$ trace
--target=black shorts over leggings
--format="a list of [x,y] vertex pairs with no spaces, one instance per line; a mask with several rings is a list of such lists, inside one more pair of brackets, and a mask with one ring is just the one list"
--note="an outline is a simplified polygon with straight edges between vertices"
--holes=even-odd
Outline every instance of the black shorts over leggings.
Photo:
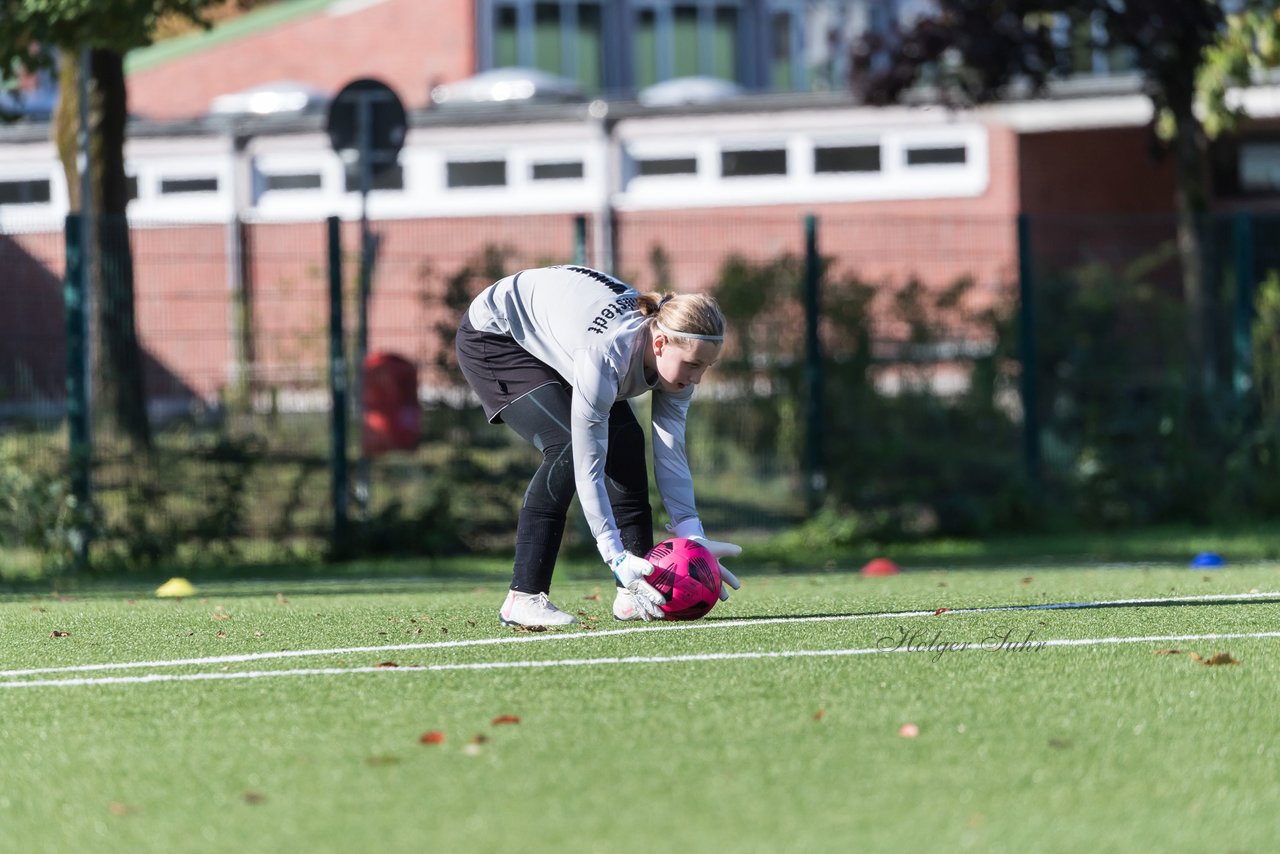
[[510,336],[478,331],[472,325],[465,312],[454,342],[459,365],[468,383],[478,396],[490,423],[502,423],[501,411],[515,400],[544,385],[557,384],[567,389],[568,385],[559,373],[524,349]]

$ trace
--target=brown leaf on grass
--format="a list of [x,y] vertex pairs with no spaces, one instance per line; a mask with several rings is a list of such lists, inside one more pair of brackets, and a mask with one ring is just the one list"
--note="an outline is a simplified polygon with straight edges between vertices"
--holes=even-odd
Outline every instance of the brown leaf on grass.
[[229,620],[233,618],[228,614],[222,611],[216,611],[211,615],[212,619],[219,620]]
[[399,757],[391,755],[374,755],[366,758],[365,761],[366,764],[375,767],[393,765],[400,763],[401,759]]
[[1030,585],[1033,581],[1033,576],[1028,576],[1021,579],[1021,584],[1025,586]]
[[70,633],[66,631],[56,630],[51,631],[49,637],[54,638],[58,638],[69,637]]
[[1163,648],[1155,651],[1154,654],[1159,655],[1178,655],[1183,654],[1181,650],[1174,648]]
[[112,813],[118,816],[125,816],[135,812],[134,808],[127,804],[116,801],[110,803],[109,808]]
[[519,724],[521,719],[517,716],[509,714],[506,714],[495,717],[491,722],[492,725]]
[[488,735],[480,734],[475,734],[470,741],[471,744],[483,744],[489,741]]
[[443,634],[448,634],[449,631],[447,627],[441,627],[440,629],[440,633]]
[[941,607],[934,610],[934,615],[937,616],[947,612],[951,611],[952,609],[945,607]]
[[243,793],[242,798],[248,804],[254,805],[262,803],[266,800],[266,796],[260,792],[250,790]]
[[399,667],[398,663],[391,661],[385,661],[374,664],[375,669],[384,669],[397,668]]
[[275,600],[277,604],[288,604],[289,600],[285,596],[283,593],[279,592],[276,595]]
[[265,636],[265,633],[260,630],[255,630],[254,635],[255,638],[261,638]]
[[813,717],[815,721],[822,721],[825,717],[826,714],[825,709],[820,708],[814,713]]
[[601,595],[599,592],[595,592],[590,595],[584,597],[584,601],[592,601],[596,602],[601,601]]
[[445,740],[445,736],[443,732],[438,730],[433,730],[423,733],[419,738],[419,743],[426,745],[434,745],[443,743]]
[[513,627],[513,632],[519,633],[538,632],[543,632],[547,631],[547,627],[538,625],[528,626],[520,625]]
[[1208,658],[1204,658],[1193,652],[1188,654],[1191,659],[1207,666],[1230,665],[1237,665],[1241,663],[1232,657],[1228,652],[1220,652],[1213,655]]
[[219,630],[214,636],[221,639],[225,639],[228,635],[225,631]]
[[1050,738],[1047,743],[1051,748],[1060,749],[1065,749],[1072,746],[1072,742],[1066,739]]
[[43,613],[47,611],[47,609],[43,607],[37,606],[32,606],[31,611]]

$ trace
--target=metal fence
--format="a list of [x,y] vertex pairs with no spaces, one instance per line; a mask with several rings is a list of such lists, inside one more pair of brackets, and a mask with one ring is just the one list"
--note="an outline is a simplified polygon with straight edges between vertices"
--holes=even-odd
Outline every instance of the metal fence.
[[[1190,383],[1176,223],[1168,217],[1008,219],[850,216],[772,209],[756,213],[619,213],[610,224],[612,271],[644,289],[704,290],[718,295],[734,328],[721,365],[708,377],[691,417],[691,460],[708,529],[737,533],[794,527],[825,507],[829,518],[856,518],[853,537],[962,533],[1038,524],[1054,513],[1085,523],[1118,524],[1196,516],[1194,480],[1258,438],[1257,365],[1254,294],[1280,268],[1278,221],[1242,216],[1205,221],[1204,295],[1213,379],[1204,396]],[[415,449],[365,456],[354,406],[344,454],[333,454],[330,264],[325,223],[130,224],[134,315],[154,436],[150,453],[126,441],[110,411],[102,336],[91,332],[91,490],[98,550],[124,564],[227,553],[243,559],[285,559],[334,545],[333,479],[339,462],[350,459],[351,551],[442,551],[505,546],[534,459],[508,431],[485,424],[452,363],[452,331],[469,298],[500,275],[530,266],[577,261],[602,265],[585,238],[598,223],[570,215],[374,222],[377,247],[362,333],[357,224],[343,224],[340,274],[348,383],[361,388],[356,352],[397,354],[415,367],[420,439]],[[47,492],[72,470],[67,435],[69,340],[64,294],[71,293],[63,229],[36,225],[0,236],[0,447],[9,485]],[[69,523],[54,510],[22,516],[11,503],[1,527],[13,542],[34,543],[31,528]],[[103,294],[90,290],[87,317],[98,317]],[[590,543],[575,518],[568,547]]]

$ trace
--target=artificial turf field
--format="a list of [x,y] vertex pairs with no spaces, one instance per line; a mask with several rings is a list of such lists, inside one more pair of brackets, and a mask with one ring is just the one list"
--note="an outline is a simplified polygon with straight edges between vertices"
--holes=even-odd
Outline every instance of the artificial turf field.
[[[0,849],[13,852],[176,851],[1059,851],[1275,851],[1280,799],[1280,568],[1273,562],[1216,570],[1140,567],[912,571],[875,580],[848,573],[761,575],[742,565],[743,589],[700,623],[619,625],[608,615],[612,588],[585,580],[558,581],[552,599],[582,615],[583,627],[542,633],[503,629],[494,616],[505,586],[495,579],[206,583],[187,600],[155,599],[150,586],[89,588],[69,597],[23,592],[0,597]],[[1113,603],[1099,607],[1041,607],[1067,603]]]

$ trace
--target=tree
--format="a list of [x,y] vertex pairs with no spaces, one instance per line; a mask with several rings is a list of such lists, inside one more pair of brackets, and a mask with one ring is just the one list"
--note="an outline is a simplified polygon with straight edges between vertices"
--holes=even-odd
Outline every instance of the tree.
[[1250,83],[1250,75],[1262,65],[1277,65],[1277,0],[1104,0],[934,0],[935,14],[919,19],[905,31],[867,38],[854,47],[854,88],[870,103],[884,104],[901,101],[912,87],[924,80],[934,84],[939,99],[964,106],[1003,97],[1013,84],[1024,84],[1032,94],[1041,91],[1050,80],[1071,75],[1079,49],[1124,53],[1143,79],[1145,89],[1156,109],[1157,125],[1173,157],[1177,177],[1176,204],[1190,365],[1205,393],[1213,394],[1217,374],[1212,337],[1211,306],[1204,288],[1205,236],[1201,228],[1211,200],[1206,151],[1208,135],[1230,125],[1235,111],[1226,94],[1232,86]]
[[135,327],[133,269],[125,212],[128,199],[124,155],[128,103],[122,57],[131,49],[147,45],[161,20],[174,17],[207,27],[202,13],[222,0],[0,0],[0,80],[22,71],[59,67],[60,95],[52,130],[66,174],[71,210],[82,210],[76,157],[80,107],[80,51],[89,51],[89,147],[92,178],[92,210],[98,213],[94,257],[98,260],[92,273],[95,335],[102,368],[96,396],[123,436],[136,449],[150,449],[151,435],[147,417],[142,358]]

